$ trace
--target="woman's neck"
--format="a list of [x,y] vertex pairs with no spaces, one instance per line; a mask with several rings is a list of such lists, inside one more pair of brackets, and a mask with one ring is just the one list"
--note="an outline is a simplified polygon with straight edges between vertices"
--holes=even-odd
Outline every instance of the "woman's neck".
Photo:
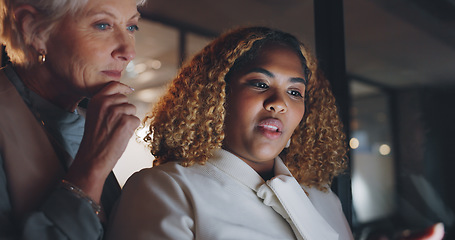
[[74,112],[79,103],[82,99],[82,97],[74,95],[72,92],[67,90],[68,89],[63,82],[51,77],[51,75],[40,66],[33,66],[30,68],[25,68],[21,66],[15,66],[14,68],[16,72],[19,76],[21,80],[27,88],[40,96],[55,105],[69,112]]
[[274,169],[274,167],[272,170],[264,172],[258,172],[259,174],[264,180],[265,181],[269,180],[275,176]]
[[223,146],[223,149],[235,155],[242,160],[252,168],[266,181],[274,177],[275,175],[275,170],[274,172],[275,166],[275,159],[274,159],[267,161],[260,162],[247,159],[235,153],[225,146]]

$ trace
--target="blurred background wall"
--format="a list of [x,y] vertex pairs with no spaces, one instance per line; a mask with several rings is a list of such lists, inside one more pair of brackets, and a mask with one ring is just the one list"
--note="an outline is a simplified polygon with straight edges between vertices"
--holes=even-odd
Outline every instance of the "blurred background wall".
[[[356,239],[393,239],[403,231],[422,229],[436,222],[444,222],[447,232],[446,239],[454,239],[455,181],[455,66],[455,2],[451,0],[246,0],[148,0],[148,4],[141,8],[142,19],[137,37],[137,57],[128,67],[123,81],[137,90],[129,98],[138,108],[138,114],[142,119],[166,89],[181,64],[222,32],[236,26],[253,25],[263,25],[284,30],[297,36],[315,52],[332,84],[349,138],[350,154],[350,168],[347,174],[339,178],[333,186],[343,203],[343,207],[352,226]],[[142,168],[152,166],[153,159],[141,139],[145,134],[146,129],[138,129],[136,135],[131,138],[129,146],[114,170],[122,186],[132,173]],[[8,61],[3,54],[2,64]]]

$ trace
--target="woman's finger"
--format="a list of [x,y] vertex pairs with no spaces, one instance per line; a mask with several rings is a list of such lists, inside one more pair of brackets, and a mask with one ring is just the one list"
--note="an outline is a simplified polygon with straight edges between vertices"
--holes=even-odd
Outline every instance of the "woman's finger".
[[128,95],[134,91],[132,88],[127,85],[120,82],[117,82],[113,81],[111,82],[110,82],[99,91],[95,96],[99,95],[102,96],[118,94]]

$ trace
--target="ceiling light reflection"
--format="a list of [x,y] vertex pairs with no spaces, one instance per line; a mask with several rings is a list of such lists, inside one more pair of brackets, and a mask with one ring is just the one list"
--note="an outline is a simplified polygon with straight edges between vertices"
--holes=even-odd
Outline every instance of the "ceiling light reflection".
[[127,66],[125,70],[127,71],[125,72],[131,72],[135,70],[135,65],[133,61],[130,61]]
[[381,155],[385,156],[389,154],[390,154],[391,150],[390,146],[386,144],[382,144],[379,148],[379,151]]
[[356,138],[351,138],[351,141],[350,139],[349,144],[352,149],[356,149],[358,148],[360,144],[359,145],[359,140]]
[[140,63],[136,65],[135,64],[134,71],[139,74],[147,70],[147,65],[143,63]]
[[151,60],[148,62],[150,67],[156,70],[160,69],[162,65],[161,61],[157,60]]

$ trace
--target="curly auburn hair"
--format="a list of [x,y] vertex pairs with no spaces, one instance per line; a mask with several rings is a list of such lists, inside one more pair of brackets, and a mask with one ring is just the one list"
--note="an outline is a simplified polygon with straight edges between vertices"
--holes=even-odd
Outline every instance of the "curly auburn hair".
[[190,166],[194,164],[205,164],[212,154],[213,150],[221,148],[224,138],[224,127],[226,95],[225,90],[229,75],[253,59],[259,50],[265,43],[274,42],[286,45],[295,50],[302,60],[302,64],[308,71],[308,82],[305,95],[305,102],[306,110],[304,116],[292,135],[290,147],[283,151],[280,155],[292,174],[301,184],[325,190],[335,176],[343,172],[346,166],[347,156],[346,137],[342,129],[342,125],[338,115],[335,99],[330,89],[330,84],[318,68],[317,62],[308,49],[293,36],[287,33],[263,27],[247,27],[230,31],[214,40],[182,67],[170,86],[168,91],[159,101],[143,121],[144,125],[149,125],[149,132],[144,139],[156,159],[154,166],[171,161],[179,161],[184,166]]

